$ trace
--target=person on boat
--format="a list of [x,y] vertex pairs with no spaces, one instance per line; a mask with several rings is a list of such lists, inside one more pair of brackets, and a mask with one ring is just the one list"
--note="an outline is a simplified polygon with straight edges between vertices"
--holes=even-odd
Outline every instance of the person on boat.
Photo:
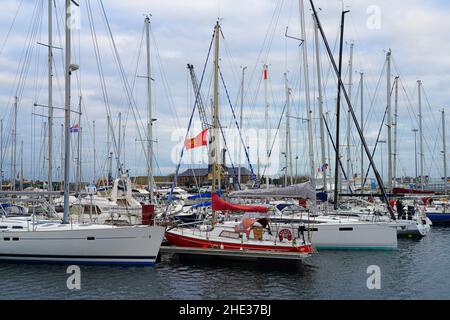
[[303,241],[304,246],[306,244],[305,237],[306,227],[304,223],[300,224],[300,225],[298,229],[298,234],[299,238],[301,237]]
[[255,222],[252,227],[253,235],[254,235],[254,239],[258,241],[262,241],[263,239],[264,229],[263,225],[258,222]]
[[399,199],[396,203],[398,218],[399,220],[406,219],[405,208],[402,201],[400,200]]
[[416,214],[416,208],[413,206],[408,206],[407,217],[408,215],[408,220],[412,220],[414,215]]

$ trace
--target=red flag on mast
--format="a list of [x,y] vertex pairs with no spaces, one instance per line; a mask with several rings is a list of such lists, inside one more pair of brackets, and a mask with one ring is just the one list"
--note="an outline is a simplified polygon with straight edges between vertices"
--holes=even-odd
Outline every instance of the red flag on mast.
[[186,150],[189,150],[201,147],[206,146],[208,145],[207,136],[208,129],[205,130],[200,133],[200,134],[193,138],[185,140],[185,146]]

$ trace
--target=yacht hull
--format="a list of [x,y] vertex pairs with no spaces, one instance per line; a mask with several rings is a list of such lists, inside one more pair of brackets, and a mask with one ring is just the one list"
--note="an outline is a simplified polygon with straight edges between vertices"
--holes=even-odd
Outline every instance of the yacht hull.
[[40,225],[34,230],[19,231],[9,230],[0,232],[0,262],[42,263],[77,264],[122,265],[138,265],[147,266],[155,264],[164,235],[165,227],[133,227],[119,228],[95,226],[80,226],[72,227],[68,225]]
[[450,213],[427,213],[427,217],[434,223],[432,224],[450,224]]
[[[385,223],[313,223],[309,224],[304,224],[307,232],[311,232],[311,243],[318,251],[329,250],[396,250],[398,245],[397,238],[397,231],[395,226],[391,226]],[[274,226],[280,228],[283,226],[282,219],[278,219],[278,224]],[[298,227],[301,225],[291,220],[288,225],[293,225]]]
[[256,242],[252,243],[237,241],[232,241],[228,239],[213,239],[203,235],[190,234],[189,229],[185,231],[178,229],[176,230],[166,231],[166,238],[170,243],[172,245],[180,247],[212,249],[235,250],[252,250],[250,251],[281,252],[303,253],[307,254],[314,252],[312,246],[306,245],[300,246],[284,245],[281,243],[277,245],[267,243],[271,242],[269,241],[265,244]]

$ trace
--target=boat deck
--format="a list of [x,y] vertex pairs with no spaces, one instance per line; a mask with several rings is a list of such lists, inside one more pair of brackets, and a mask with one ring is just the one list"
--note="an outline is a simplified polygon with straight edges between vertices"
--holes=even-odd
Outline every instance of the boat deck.
[[271,260],[283,262],[284,261],[292,261],[290,262],[300,261],[310,256],[309,254],[282,252],[255,251],[245,250],[240,251],[236,250],[207,249],[203,248],[191,248],[171,246],[161,246],[160,250],[161,254],[173,254],[197,257],[203,257],[218,258],[238,260],[248,260],[252,261]]

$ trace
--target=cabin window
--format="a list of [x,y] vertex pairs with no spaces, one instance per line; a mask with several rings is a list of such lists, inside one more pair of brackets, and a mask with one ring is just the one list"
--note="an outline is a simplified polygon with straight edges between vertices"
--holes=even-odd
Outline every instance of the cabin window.
[[11,240],[15,241],[19,241],[19,238],[14,238]]
[[313,232],[318,232],[319,231],[318,228],[310,228],[306,231]]
[[88,237],[87,240],[90,241],[94,241],[95,239],[95,237]]
[[20,230],[24,228],[21,226],[13,226],[12,229],[19,230],[20,228]]
[[3,230],[7,229],[9,227],[5,226],[0,226],[0,229]]
[[240,237],[241,236],[237,233],[226,231],[222,231],[222,234],[221,232],[220,237],[234,239],[239,239]]
[[339,231],[344,232],[354,231],[353,230],[353,228],[340,228]]
[[10,238],[4,238],[4,241],[10,241]]

